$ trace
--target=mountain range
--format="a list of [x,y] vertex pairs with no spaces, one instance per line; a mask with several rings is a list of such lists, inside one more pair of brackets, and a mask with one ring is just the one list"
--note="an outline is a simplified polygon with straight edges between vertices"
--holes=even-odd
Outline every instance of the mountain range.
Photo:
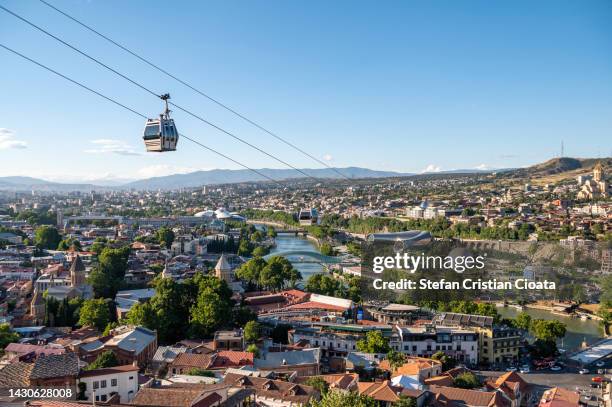
[[[86,183],[67,183],[53,182],[30,177],[16,176],[0,177],[0,190],[25,191],[33,190],[46,191],[79,191],[131,189],[142,190],[168,190],[172,189],[196,187],[207,185],[261,181],[266,179],[249,170],[214,169],[210,170],[156,177],[121,183],[90,182]],[[494,170],[464,169],[419,174],[388,171],[379,171],[358,167],[311,169],[300,169],[305,173],[313,177],[323,179],[336,179],[341,178],[338,172],[351,179],[404,177],[430,175],[434,174],[440,176],[447,174],[469,174],[497,172],[503,172],[504,176],[515,178],[544,176],[552,174],[573,173],[577,171],[590,169],[597,161],[601,161],[606,165],[612,165],[612,159],[583,159],[563,157],[554,159],[525,168]],[[290,169],[273,169],[265,168],[256,170],[264,175],[277,180],[284,180],[304,178],[303,174],[296,170]]]

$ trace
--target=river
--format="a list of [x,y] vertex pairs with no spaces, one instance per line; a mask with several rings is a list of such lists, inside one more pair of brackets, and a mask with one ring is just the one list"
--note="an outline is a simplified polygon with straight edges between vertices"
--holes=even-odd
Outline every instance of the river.
[[[279,233],[276,238],[276,246],[271,250],[270,254],[291,250],[308,251],[319,253],[319,250],[314,242],[306,238],[290,233]],[[302,274],[303,281],[306,281],[314,274],[322,273],[324,271],[322,265],[318,263],[312,263],[292,262],[293,266]],[[288,260],[293,260],[290,256]]]
[[[590,345],[603,337],[603,332],[599,326],[598,321],[592,320],[588,320],[584,321],[578,318],[571,318],[553,314],[545,310],[525,308],[525,312],[535,319],[557,320],[566,324],[567,329],[566,334],[562,341],[558,340],[558,346],[569,351],[579,348],[582,342],[585,341]],[[505,318],[514,318],[520,311],[514,308],[508,307],[498,307],[497,310],[500,315]]]

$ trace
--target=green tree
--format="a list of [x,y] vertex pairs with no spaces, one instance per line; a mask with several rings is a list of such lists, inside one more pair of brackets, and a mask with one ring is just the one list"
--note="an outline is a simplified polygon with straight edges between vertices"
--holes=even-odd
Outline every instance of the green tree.
[[270,259],[265,267],[261,271],[259,281],[260,286],[273,290],[278,290],[282,289],[288,285],[293,287],[302,277],[299,271],[295,269],[287,259],[281,256],[275,256]]
[[143,303],[136,303],[128,312],[126,316],[126,323],[133,325],[145,327],[149,329],[156,329],[156,318],[155,313],[149,301]]
[[119,362],[116,356],[112,351],[108,350],[101,353],[91,364],[87,366],[86,370],[91,370],[105,368],[114,367],[119,365]]
[[244,327],[244,338],[247,343],[254,343],[259,339],[260,335],[260,327],[257,321],[249,321]]
[[267,228],[267,236],[271,238],[275,238],[277,237],[277,233],[274,227],[270,226],[268,227]]
[[191,310],[191,334],[199,337],[212,335],[227,319],[227,317],[230,313],[230,308],[226,301],[222,301],[221,297],[218,293],[208,288],[199,293],[197,302]]
[[263,246],[258,246],[253,249],[252,254],[253,257],[261,257],[265,256],[269,253],[269,249]]
[[214,372],[209,371],[201,368],[191,368],[187,373],[187,375],[199,376],[208,377],[214,378],[215,376]]
[[442,367],[443,371],[445,371],[453,368],[456,366],[457,362],[455,359],[447,355],[442,351],[439,351],[432,355],[432,359],[440,361],[442,363]]
[[320,245],[320,251],[322,255],[329,256],[334,256],[335,254],[335,252],[333,248],[330,244],[325,242]]
[[392,373],[393,372],[397,369],[405,364],[407,359],[405,354],[402,353],[394,350],[390,350],[388,354],[386,355],[386,359],[387,359],[391,368]]
[[602,278],[600,282],[601,291],[600,302],[603,307],[608,308],[612,308],[612,275],[609,275]]
[[236,277],[242,280],[246,281],[254,288],[258,286],[260,281],[261,275],[262,270],[267,266],[267,262],[263,258],[259,257],[254,258],[249,260],[240,266],[236,271]]
[[88,277],[88,281],[92,286],[96,297],[101,298],[114,298],[122,283],[126,272],[130,249],[127,245],[121,248],[115,249],[108,247],[104,248],[98,257],[98,264]]
[[514,326],[517,328],[522,329],[526,331],[529,331],[531,326],[532,317],[528,314],[525,312],[520,312],[516,317],[514,320]]
[[173,230],[167,227],[162,227],[157,230],[156,235],[157,240],[161,246],[163,246],[169,249],[174,241],[175,237]]
[[83,249],[79,240],[75,238],[67,238],[62,240],[61,240],[57,247],[57,250],[60,250],[65,251],[71,249],[71,248],[77,251],[81,251]]
[[392,407],[417,407],[417,402],[415,398],[406,396],[404,395],[400,395],[400,399],[392,404]]
[[531,331],[536,338],[543,341],[548,342],[553,342],[558,338],[563,338],[566,333],[566,325],[559,321],[553,320],[549,320],[537,319],[532,321],[531,326]]
[[106,299],[91,299],[84,301],[82,306],[81,306],[78,324],[82,326],[89,326],[97,328],[99,331],[103,331],[110,320],[110,311]]
[[337,391],[329,391],[318,401],[314,399],[311,403],[312,407],[345,407],[349,406],[354,407],[375,407],[378,405],[376,401],[370,397],[358,394],[357,392],[350,392],[346,393]]
[[455,377],[453,381],[454,386],[465,389],[473,389],[477,388],[481,386],[481,384],[479,380],[473,373],[469,372],[464,372]]
[[308,292],[330,296],[345,297],[342,282],[331,277],[327,275],[321,274],[313,274],[308,280],[304,288]]
[[252,343],[247,346],[246,351],[247,352],[253,353],[254,357],[255,358],[259,358],[260,354],[259,348],[258,348],[256,344]]
[[305,383],[308,386],[313,387],[317,390],[318,390],[320,394],[324,396],[328,392],[329,388],[329,384],[320,376],[313,376],[309,378],[308,378]]
[[34,240],[35,244],[43,249],[56,250],[62,238],[58,231],[55,227],[45,225],[37,228],[35,233]]
[[4,350],[4,349],[9,343],[18,342],[20,338],[19,334],[15,332],[11,331],[10,325],[5,323],[0,325],[0,350]]
[[361,352],[368,353],[388,353],[390,350],[389,344],[387,339],[383,337],[380,331],[375,330],[367,332],[366,338],[357,341],[356,346],[357,350]]

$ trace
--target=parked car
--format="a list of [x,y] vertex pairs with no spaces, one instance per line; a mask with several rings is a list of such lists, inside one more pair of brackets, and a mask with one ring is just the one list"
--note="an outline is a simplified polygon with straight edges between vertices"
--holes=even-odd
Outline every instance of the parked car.
[[513,367],[510,367],[506,368],[506,372],[516,372],[518,369],[517,368],[512,366]]
[[530,367],[528,366],[522,366],[520,369],[520,373],[527,374],[525,373],[530,373]]
[[557,365],[554,365],[550,367],[550,370],[555,371],[559,371],[563,369],[561,367]]
[[581,374],[588,374],[589,372],[589,370],[585,368],[583,368],[579,370],[578,373]]

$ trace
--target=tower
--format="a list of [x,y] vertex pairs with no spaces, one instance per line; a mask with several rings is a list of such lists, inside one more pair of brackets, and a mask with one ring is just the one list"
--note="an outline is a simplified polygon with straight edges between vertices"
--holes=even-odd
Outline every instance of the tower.
[[77,254],[72,263],[70,269],[71,287],[78,287],[84,285],[86,282],[85,270],[86,270],[84,265],[79,255]]
[[46,308],[45,301],[42,295],[38,290],[38,288],[35,288],[32,300],[30,306],[30,314],[33,318],[34,324],[39,324],[44,322],[45,316],[45,310]]
[[594,181],[599,182],[603,180],[603,168],[600,161],[595,166],[593,172],[593,177]]
[[235,280],[233,270],[227,259],[227,257],[224,252],[220,258],[215,267],[215,276],[220,279],[224,280],[228,283],[232,283]]

